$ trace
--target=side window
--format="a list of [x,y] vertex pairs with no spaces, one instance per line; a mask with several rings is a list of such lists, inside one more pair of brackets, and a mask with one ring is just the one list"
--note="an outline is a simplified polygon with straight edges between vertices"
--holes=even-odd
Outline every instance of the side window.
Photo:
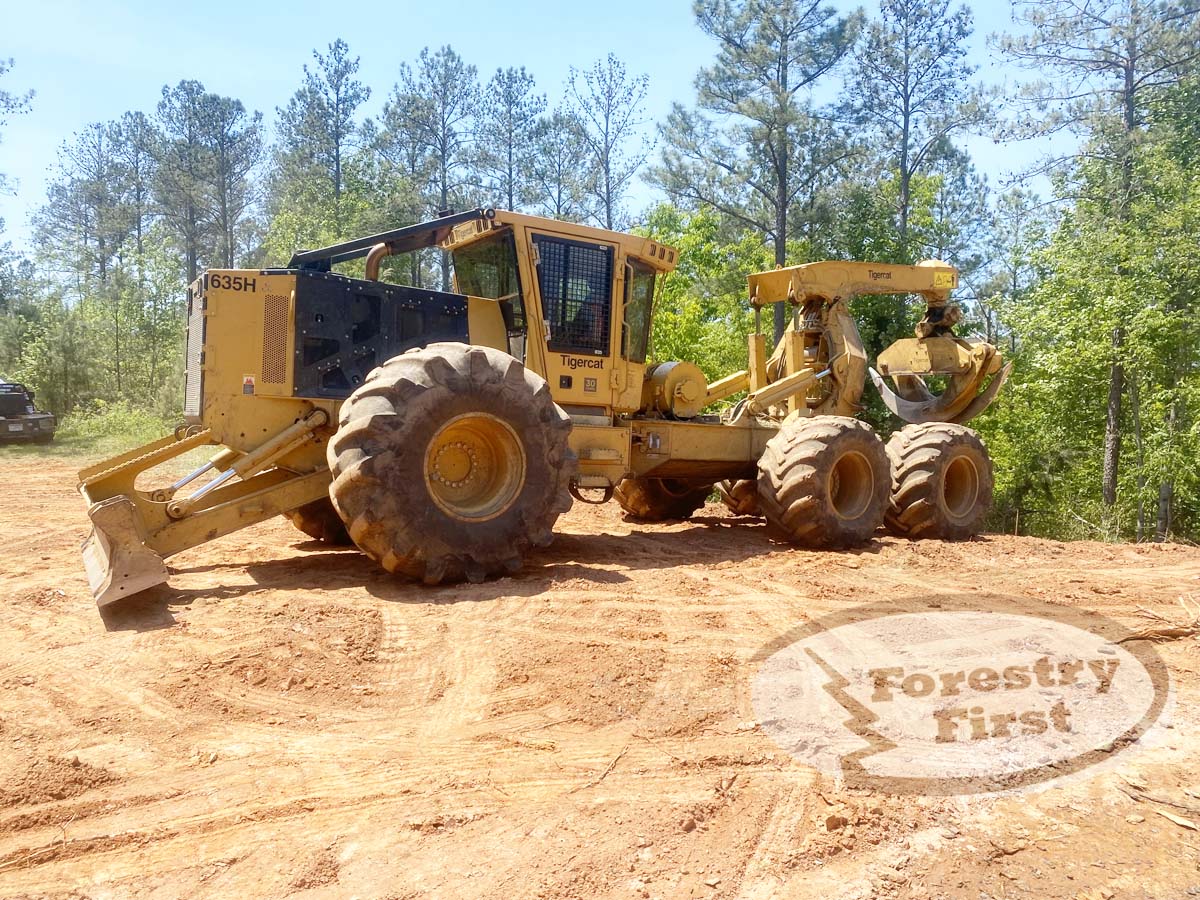
[[655,283],[655,271],[638,260],[630,259],[625,287],[624,336],[624,346],[630,362],[644,363],[647,356]]
[[525,335],[527,326],[513,234],[509,231],[493,238],[480,241],[454,252],[453,259],[457,289],[472,296],[498,300],[508,336],[509,351],[515,358],[523,360],[525,355]]
[[550,330],[549,346],[551,350],[606,355],[609,347],[613,253],[612,247],[566,240],[535,234],[533,239],[538,252],[538,277],[545,317]]

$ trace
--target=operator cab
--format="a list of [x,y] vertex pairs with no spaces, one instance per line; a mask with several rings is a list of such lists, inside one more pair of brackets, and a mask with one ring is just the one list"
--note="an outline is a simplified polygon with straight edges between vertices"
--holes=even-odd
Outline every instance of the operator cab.
[[649,343],[654,300],[663,275],[675,268],[676,251],[643,237],[504,211],[495,211],[454,227],[440,245],[452,253],[456,290],[463,294],[497,301],[501,307],[509,352],[548,380],[564,408],[572,407],[573,415],[605,416],[638,410]]

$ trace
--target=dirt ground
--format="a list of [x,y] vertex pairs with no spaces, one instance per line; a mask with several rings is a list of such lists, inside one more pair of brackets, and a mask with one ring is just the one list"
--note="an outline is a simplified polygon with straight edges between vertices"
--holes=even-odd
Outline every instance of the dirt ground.
[[1158,744],[1031,793],[958,797],[891,796],[847,788],[787,755],[759,729],[748,697],[755,653],[790,628],[830,612],[882,600],[937,606],[937,597],[973,592],[1001,597],[1033,612],[1062,604],[1094,610],[1137,630],[1153,623],[1146,612],[1181,619],[1180,596],[1200,597],[1200,549],[1175,546],[1118,546],[994,536],[962,545],[881,539],[859,552],[809,553],[771,542],[762,525],[710,505],[692,521],[656,526],[628,524],[616,506],[576,507],[560,521],[559,538],[516,578],[432,589],[397,582],[357,552],[324,550],[279,519],[173,557],[171,588],[102,619],[90,598],[77,551],[88,524],[68,461],[0,458],[0,894],[9,898],[639,898],[1183,898],[1200,894],[1200,747],[1195,735],[1200,644],[1192,637],[1160,645],[1176,691],[1171,724]]

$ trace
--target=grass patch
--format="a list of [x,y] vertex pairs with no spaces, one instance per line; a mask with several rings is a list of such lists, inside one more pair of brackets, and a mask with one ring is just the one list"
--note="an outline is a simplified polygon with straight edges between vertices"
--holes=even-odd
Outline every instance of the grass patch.
[[45,444],[21,442],[0,445],[0,458],[86,458],[94,461],[170,435],[175,424],[149,412],[132,407],[127,402],[111,403],[96,401],[86,407],[79,409],[60,420],[53,443]]

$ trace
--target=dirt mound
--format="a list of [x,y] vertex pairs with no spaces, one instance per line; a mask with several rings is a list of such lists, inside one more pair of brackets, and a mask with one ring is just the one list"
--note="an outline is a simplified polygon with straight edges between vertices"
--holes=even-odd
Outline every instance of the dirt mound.
[[15,767],[0,785],[0,809],[39,804],[76,797],[94,788],[116,781],[116,777],[110,772],[83,762],[76,756],[68,758],[50,756],[29,759]]

